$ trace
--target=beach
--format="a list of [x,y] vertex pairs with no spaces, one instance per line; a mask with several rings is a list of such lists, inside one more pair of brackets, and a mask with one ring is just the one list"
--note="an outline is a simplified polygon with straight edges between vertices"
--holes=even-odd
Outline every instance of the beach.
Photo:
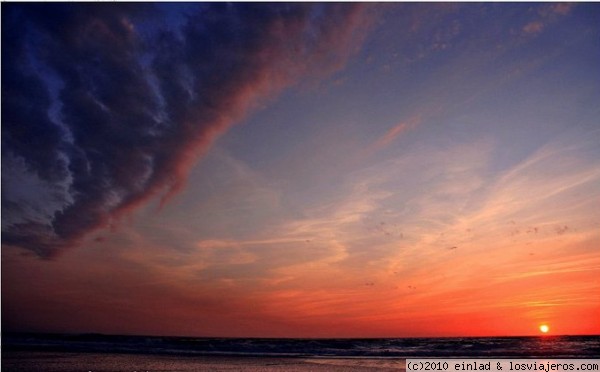
[[52,352],[42,351],[10,351],[2,350],[2,372],[36,372],[40,371],[51,372],[75,372],[79,371],[92,372],[109,372],[124,371],[135,372],[198,371],[332,371],[336,372],[364,370],[383,371],[392,371],[405,370],[405,358],[356,358],[290,357],[241,356],[186,356],[138,354],[101,353]]

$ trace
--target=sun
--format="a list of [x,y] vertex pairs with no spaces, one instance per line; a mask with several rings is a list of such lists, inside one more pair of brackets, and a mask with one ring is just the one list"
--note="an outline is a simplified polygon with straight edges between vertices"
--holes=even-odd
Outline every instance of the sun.
[[549,332],[549,326],[545,324],[541,324],[539,328],[541,332],[545,334]]

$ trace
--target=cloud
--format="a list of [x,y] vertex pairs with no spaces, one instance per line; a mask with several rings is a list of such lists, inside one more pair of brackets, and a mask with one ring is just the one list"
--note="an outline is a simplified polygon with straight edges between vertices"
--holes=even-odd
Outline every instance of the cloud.
[[539,21],[533,21],[523,26],[523,31],[528,34],[534,34],[538,33],[542,31],[544,27],[543,23]]
[[560,15],[565,15],[571,12],[572,8],[574,7],[574,3],[557,3],[550,5],[549,8],[551,12]]
[[399,123],[393,127],[388,130],[385,135],[381,137],[377,143],[377,147],[383,148],[387,146],[399,136],[409,130],[413,129],[421,123],[421,116],[414,116],[407,120]]
[[[13,214],[3,225],[3,243],[29,249],[44,257],[50,257],[65,248],[75,246],[92,231],[109,225],[157,195],[162,195],[164,201],[184,187],[188,172],[215,139],[257,105],[305,76],[326,75],[339,69],[360,44],[368,19],[366,8],[358,4],[307,5],[303,4],[200,4],[189,14],[178,16],[179,24],[163,20],[153,5],[112,4],[11,4],[3,8],[2,22],[3,126],[2,146],[3,166],[13,158],[23,162],[29,172],[62,190],[51,204],[57,206],[42,221]],[[25,210],[27,202],[11,200],[11,195],[3,193],[2,207],[13,202]],[[4,174],[3,186],[10,184],[11,174]]]
[[556,3],[539,7],[537,12],[536,19],[533,20],[524,25],[522,29],[524,33],[533,35],[538,34],[543,31],[545,27],[557,21],[561,17],[568,15],[571,11],[574,5],[571,3]]

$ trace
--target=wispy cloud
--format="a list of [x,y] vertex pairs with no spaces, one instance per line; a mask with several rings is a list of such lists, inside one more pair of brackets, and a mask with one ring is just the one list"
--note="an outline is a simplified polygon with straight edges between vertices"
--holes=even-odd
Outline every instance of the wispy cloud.
[[533,35],[538,34],[543,31],[546,26],[556,21],[561,17],[568,15],[576,4],[570,3],[556,3],[554,4],[549,4],[539,7],[535,18],[523,26],[522,31],[526,34],[531,34]]
[[387,146],[395,140],[399,136],[403,134],[408,131],[413,129],[421,123],[421,116],[416,116],[404,121],[399,123],[394,126],[387,131],[377,142],[377,147],[383,148]]
[[523,31],[528,34],[536,34],[542,31],[544,27],[544,24],[540,21],[533,21],[523,26]]

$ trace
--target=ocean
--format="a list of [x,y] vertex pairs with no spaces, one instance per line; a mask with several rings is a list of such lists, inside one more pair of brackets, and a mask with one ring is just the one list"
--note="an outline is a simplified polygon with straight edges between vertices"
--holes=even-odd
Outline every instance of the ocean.
[[600,336],[489,337],[447,338],[324,339],[213,338],[124,336],[91,334],[75,335],[41,334],[2,334],[2,371],[57,371],[217,371],[221,370],[272,371],[320,370],[339,371],[364,370],[404,370],[407,357],[517,358],[600,358]]

